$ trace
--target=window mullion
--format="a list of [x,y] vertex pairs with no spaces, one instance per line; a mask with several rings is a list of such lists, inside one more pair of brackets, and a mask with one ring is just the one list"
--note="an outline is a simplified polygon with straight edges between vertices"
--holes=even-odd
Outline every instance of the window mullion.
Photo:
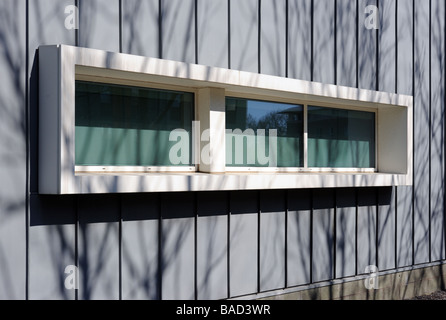
[[225,173],[226,155],[224,146],[226,145],[225,138],[226,131],[224,126],[225,122],[225,89],[221,88],[202,88],[198,90],[198,116],[200,136],[200,152],[199,171],[207,173]]
[[303,149],[304,155],[303,154],[304,162],[304,169],[308,169],[308,105],[306,104],[305,103],[304,108],[303,118],[304,124],[303,145]]

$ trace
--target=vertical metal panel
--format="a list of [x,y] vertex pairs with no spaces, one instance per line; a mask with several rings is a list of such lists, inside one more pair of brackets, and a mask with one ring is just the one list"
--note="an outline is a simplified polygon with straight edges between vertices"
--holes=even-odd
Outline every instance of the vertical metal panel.
[[378,264],[377,266],[379,270],[387,270],[395,268],[395,243],[396,239],[395,228],[395,188],[389,187],[378,189]]
[[356,272],[356,193],[355,189],[350,188],[348,189],[340,189],[336,191],[336,273],[335,277],[340,278],[350,276],[354,276]]
[[338,85],[343,85],[352,87],[356,87],[356,41],[357,43],[356,34],[356,1],[348,0],[337,0],[337,22],[336,27],[337,41],[336,45],[337,53],[337,60],[336,64],[337,70],[337,78],[336,80]]
[[161,4],[162,24],[162,37],[161,41],[162,45],[162,58],[191,63],[195,63],[195,0],[162,0]]
[[310,190],[290,190],[288,193],[287,241],[287,286],[290,287],[310,283],[311,279],[311,232],[310,228],[311,224],[311,210],[312,206]]
[[313,207],[312,254],[312,282],[316,282],[328,280],[333,278],[334,274],[334,220],[335,195],[334,190],[326,189],[317,189],[313,191]]
[[445,176],[444,172],[445,164],[444,155],[445,121],[445,96],[444,92],[445,84],[445,49],[445,6],[444,1],[436,0],[432,0],[432,14],[431,19],[432,23],[431,46],[431,128],[431,191],[431,248],[432,260],[440,260],[445,258],[444,209],[444,182]]
[[121,252],[122,266],[121,270],[122,292],[122,299],[127,300],[152,300],[160,298],[159,285],[159,234],[159,224],[160,208],[158,195],[150,194],[138,194],[134,195],[122,195],[122,238],[121,242],[122,246]]
[[397,239],[396,237],[397,246],[396,252],[397,258],[397,267],[403,267],[408,266],[412,264],[412,257],[413,249],[412,251],[413,239],[413,222],[412,197],[413,193],[412,191],[412,187],[397,187]]
[[159,0],[127,0],[122,2],[122,51],[125,53],[153,57],[159,57]]
[[[378,45],[378,83],[380,91],[389,92],[397,92],[396,81],[397,76],[396,49],[396,6],[397,0],[378,0],[379,14]],[[396,239],[395,228],[395,219],[396,215],[395,210],[395,188],[380,188],[378,191],[378,243],[378,266],[379,270],[387,270],[395,267],[395,243]]]
[[377,51],[376,30],[366,28],[366,19],[371,17],[365,12],[366,7],[370,5],[377,6],[377,0],[359,0],[359,4],[358,11],[359,15],[358,20],[358,33],[359,37],[358,42],[358,72],[359,88],[374,90],[376,89],[377,73],[377,67],[376,60]]
[[172,194],[163,194],[161,200],[161,205],[162,227],[161,233],[162,263],[161,267],[162,273],[162,287],[161,292],[163,300],[190,300],[195,298],[195,252],[194,248],[195,244],[195,203],[194,194],[190,193],[174,193]]
[[430,156],[429,152],[430,128],[430,111],[429,60],[429,24],[430,20],[429,13],[429,7],[430,1],[415,1],[415,71],[414,122],[414,224],[415,228],[414,241],[414,247],[415,263],[420,263],[429,262],[429,198],[430,194],[429,189],[429,176]]
[[[70,197],[57,198],[32,195],[30,205],[29,254],[29,299],[74,299],[75,295],[74,290],[65,289],[64,281],[69,274],[64,274],[65,267],[76,264],[75,250],[76,246],[75,238],[76,215],[74,198]],[[65,7],[76,4],[74,0],[68,1],[59,1],[43,0],[29,2],[29,50],[28,59],[30,67],[30,120],[31,152],[30,157],[31,179],[30,188],[31,192],[37,193],[37,125],[38,106],[37,101],[38,88],[37,73],[37,49],[40,45],[51,44],[61,44],[76,45],[76,30],[65,28],[65,19],[69,17],[65,12]]]
[[223,299],[228,297],[227,287],[228,275],[227,253],[228,247],[228,206],[227,193],[223,192],[219,193],[211,193],[206,192],[198,194],[197,205],[198,218],[197,225],[197,299],[201,300],[208,299]]
[[[69,286],[75,284],[75,275],[70,273],[65,273],[65,268],[69,266],[73,266],[77,264],[76,258],[75,237],[76,211],[75,197],[71,196],[61,197],[52,197],[32,195],[30,207],[29,254],[29,299],[34,300],[44,300],[75,299],[75,292],[74,288]],[[67,280],[68,287],[64,286]]]
[[311,52],[312,36],[311,3],[312,0],[288,0],[288,71],[288,77],[304,80],[311,80]]
[[261,1],[261,26],[260,49],[260,56],[261,70],[262,74],[267,74],[279,76],[286,76],[286,20],[286,0],[278,0],[274,1]]
[[231,69],[233,69],[254,72],[258,72],[258,53],[258,30],[259,26],[258,7],[258,0],[250,0],[238,1],[230,0],[230,33],[231,41],[230,45],[231,51],[230,53]]
[[378,40],[379,44],[378,46],[379,50],[378,54],[379,64],[378,76],[379,90],[387,92],[395,92],[396,86],[395,82],[396,80],[396,39],[395,32],[396,24],[395,13],[397,0],[379,0],[379,19]]
[[334,57],[335,43],[334,41],[335,27],[334,23],[335,19],[335,11],[334,0],[314,0],[314,10],[313,14],[314,18],[313,25],[314,30],[313,31],[314,38],[313,43],[313,57],[314,61],[313,80],[317,82],[327,83],[331,84],[335,83],[335,68]]
[[[396,18],[398,27],[397,32],[397,93],[413,95],[413,69],[413,0],[397,0],[398,9]],[[413,226],[413,210],[412,206],[413,200],[413,187],[397,187],[397,267],[409,266],[412,262]]]
[[398,52],[397,57],[397,85],[398,93],[412,95],[413,91],[413,13],[413,0],[397,0],[397,4],[398,8],[396,17],[398,21],[397,22],[398,27],[397,34],[397,48]]
[[228,0],[207,0],[203,1],[198,1],[197,13],[198,57],[198,64],[227,68],[229,62],[228,57],[229,53],[228,46],[229,37],[228,16]]
[[65,25],[65,21],[68,17],[69,13],[65,13],[66,6],[75,5],[75,0],[69,0],[57,1],[49,0],[29,1],[29,61],[32,62],[37,48],[41,45],[62,44],[75,45],[76,39],[76,33],[75,29],[67,29]]
[[364,274],[367,266],[377,264],[376,255],[376,204],[377,206],[376,197],[376,190],[373,188],[362,188],[358,190],[357,236],[357,274]]
[[260,211],[261,209],[260,221],[260,290],[265,291],[283,288],[285,287],[285,213],[286,208],[285,199],[285,192],[281,190],[275,190],[273,191],[264,191],[260,192]]
[[24,299],[26,295],[26,232],[27,228],[26,211],[26,133],[25,103],[26,73],[26,4],[24,0],[19,1],[3,1],[0,5],[0,37],[2,45],[0,51],[0,73],[2,79],[0,89],[0,135],[1,139],[0,148],[0,268],[0,299]]
[[119,197],[115,195],[86,195],[78,197],[79,237],[78,241],[79,263],[79,299],[86,300],[113,300],[118,299],[120,294],[119,281],[120,277],[119,262],[119,234],[120,204]]
[[231,214],[230,219],[230,238],[229,242],[230,258],[230,297],[254,293],[258,290],[257,284],[258,274],[257,266],[258,256],[258,196],[257,192],[247,191],[245,192],[231,192],[230,210]]
[[120,31],[119,14],[120,10],[119,5],[119,0],[79,0],[79,45],[82,47],[86,47],[98,49],[115,52],[119,52],[120,48]]

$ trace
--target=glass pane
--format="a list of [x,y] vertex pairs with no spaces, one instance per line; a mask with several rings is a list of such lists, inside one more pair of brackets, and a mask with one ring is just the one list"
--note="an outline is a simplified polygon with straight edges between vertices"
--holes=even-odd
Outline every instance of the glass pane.
[[[194,104],[194,94],[190,93],[142,88],[117,85],[76,81],[75,132],[76,165],[107,166],[168,166],[177,165],[190,166],[192,162],[191,147],[191,134]],[[184,148],[178,148],[178,153],[185,152],[181,154],[175,154],[175,158],[180,158],[185,160],[179,163],[173,163],[169,157],[171,148],[183,142]],[[183,135],[178,135],[170,141],[170,133],[176,129],[184,129]]]
[[308,166],[319,168],[375,168],[375,113],[369,112],[310,106],[308,108]]
[[303,106],[271,102],[233,98],[226,98],[226,166],[239,167],[301,167],[303,163]]

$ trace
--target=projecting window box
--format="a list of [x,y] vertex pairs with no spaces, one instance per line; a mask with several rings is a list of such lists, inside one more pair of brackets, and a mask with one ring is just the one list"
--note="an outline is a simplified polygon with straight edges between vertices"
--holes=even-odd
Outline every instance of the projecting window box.
[[283,189],[389,186],[412,185],[412,97],[408,96],[318,83],[206,66],[63,45],[39,47],[39,193],[44,194],[68,194]]

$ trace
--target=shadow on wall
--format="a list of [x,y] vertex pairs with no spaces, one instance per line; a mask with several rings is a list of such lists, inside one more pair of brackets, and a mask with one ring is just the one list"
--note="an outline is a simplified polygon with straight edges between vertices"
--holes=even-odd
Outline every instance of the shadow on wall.
[[26,136],[27,132],[26,107],[26,37],[24,17],[25,7],[23,1],[2,1],[0,5],[0,72],[1,76],[0,97],[0,135],[1,139],[0,146],[0,299],[25,299],[26,267],[26,178],[27,165]]
[[[392,204],[395,188],[364,189],[359,192],[353,189],[331,190],[294,190],[278,192],[280,199],[288,199],[286,205],[270,201],[264,217],[278,228],[258,226],[259,203],[266,205],[256,192],[213,194],[218,204],[208,204],[201,194],[169,194],[70,196],[32,196],[30,207],[31,236],[37,235],[41,227],[46,227],[39,236],[47,237],[40,248],[30,243],[31,266],[30,283],[34,283],[36,275],[33,270],[38,265],[50,267],[53,272],[47,274],[46,282],[58,290],[57,297],[73,298],[64,287],[64,266],[77,263],[80,268],[80,299],[107,298],[157,299],[169,297],[189,299],[214,296],[214,286],[225,282],[224,290],[217,289],[219,297],[256,293],[260,290],[299,285],[362,274],[366,265],[376,263],[376,239],[383,242],[380,230],[391,228],[393,221]],[[18,196],[17,177],[22,178],[25,165],[19,161],[26,158],[24,144],[27,123],[21,108],[25,98],[23,60],[24,50],[19,44],[11,45],[19,36],[6,12],[17,10],[12,3],[0,5],[0,40],[3,48],[17,48],[1,52],[0,68],[13,79],[8,87],[0,88],[0,112],[7,144],[1,145],[2,181],[12,182],[3,184],[0,199],[0,227],[3,231],[15,212],[24,212],[25,198]],[[429,213],[424,200],[429,198],[425,186],[428,176],[425,165],[415,171],[416,195],[415,207],[417,235],[414,255],[418,256],[427,250],[424,244],[429,237],[428,212],[436,226],[444,226],[444,98],[444,86],[440,85],[432,94],[435,112],[429,115],[426,66],[427,42],[419,42],[415,58],[416,124],[421,134],[416,139],[415,147],[418,163],[426,163],[430,154],[425,150],[430,138],[425,134],[431,120],[432,162],[439,164],[433,177],[441,177],[434,185],[441,190],[432,197],[433,211]],[[354,86],[359,73],[359,88],[374,88],[376,81],[376,55],[374,36],[361,35],[358,40],[360,49],[357,66],[344,56],[336,71],[339,81]],[[193,61],[192,22],[185,27],[183,41],[175,41],[176,18],[182,15],[180,8],[169,3],[160,10],[170,19],[162,23],[164,39],[158,51],[170,57]],[[36,54],[31,75],[31,142],[31,192],[37,192],[38,75]],[[353,44],[344,44],[344,40],[353,34],[348,17],[355,9],[344,4],[338,7],[338,29],[344,32],[338,36],[338,52],[351,52]],[[98,13],[98,6],[91,5],[92,10],[83,10],[84,22],[81,26],[82,43],[92,46],[96,45],[98,25],[92,22]],[[396,262],[404,254],[412,258],[412,251],[403,253],[401,243],[412,238],[411,214],[398,210],[398,223],[405,236],[397,239]],[[146,52],[131,18],[139,6],[126,10],[125,21],[129,21],[129,36],[123,50]],[[233,65],[241,69],[258,65],[245,57],[252,54],[252,48],[232,46],[229,56]],[[315,50],[321,58],[329,51],[334,31],[334,18],[330,16],[330,31],[318,33]],[[282,72],[283,61],[274,40],[264,41],[264,47],[268,55],[277,59],[269,62],[276,73]],[[5,288],[11,288],[11,267],[4,258],[10,250],[0,246],[1,282]],[[300,57],[305,63],[299,64],[296,59],[289,61],[290,73],[310,76],[299,65],[308,66],[311,59],[308,46],[303,47]],[[436,54],[432,61],[444,69],[443,37],[435,32],[432,44]],[[240,23],[248,27],[240,37],[257,38],[257,18],[251,14],[252,19]],[[195,237],[202,235],[204,229],[205,245],[197,238],[199,269],[198,292],[195,292]],[[432,239],[438,240],[438,256],[444,255],[444,227],[432,233]],[[276,252],[286,248],[288,261],[278,263],[284,270],[278,273],[270,266],[281,257]],[[309,11],[308,2],[290,1],[292,11],[297,11],[298,6]],[[380,207],[389,207],[387,215],[377,223],[377,212]],[[398,202],[411,203],[411,192],[405,192],[402,200],[398,192]],[[442,24],[439,10],[434,10],[433,22],[438,25]],[[418,26],[427,19],[417,10]],[[184,18],[195,14],[191,7],[184,11]],[[195,224],[196,215],[199,210],[205,219]],[[226,251],[230,249],[230,269],[228,274]],[[419,39],[427,35],[427,29],[417,32]],[[113,16],[115,11],[105,10],[104,17]],[[309,42],[308,34],[295,36]],[[332,60],[323,67],[335,69]],[[288,213],[286,224],[283,218],[286,209]],[[267,238],[272,246],[263,246]],[[254,272],[260,264],[260,274]],[[272,21],[278,16],[274,10]],[[322,65],[316,66],[322,74]],[[257,256],[259,239],[261,248]],[[228,226],[228,209],[231,214]],[[153,13],[151,19],[159,19]],[[351,264],[358,259],[358,265]]]
[[[204,199],[197,202],[197,194],[179,194],[154,195],[89,195],[61,197],[34,196],[31,205],[31,227],[48,226],[53,247],[48,249],[52,260],[49,264],[60,272],[66,263],[79,265],[80,273],[79,299],[105,298],[110,299],[120,298],[179,298],[192,299],[202,291],[204,297],[213,295],[207,284],[226,273],[226,248],[221,249],[217,255],[212,248],[203,247],[204,257],[197,257],[198,261],[208,261],[200,265],[202,280],[197,279],[199,292],[195,293],[194,272],[195,265],[194,250],[196,233],[195,218],[197,207],[201,208]],[[230,295],[249,294],[260,290],[280,288],[285,285],[285,263],[276,249],[285,250],[285,208],[284,201],[272,201],[278,197],[271,196],[269,203],[264,203],[269,194],[266,190],[261,199],[257,192],[231,193],[231,223],[228,228],[226,220],[210,221],[207,225],[213,230],[230,228],[230,238],[227,245],[231,250],[231,277],[229,281]],[[298,239],[306,245],[301,248],[290,247],[301,260],[299,265],[305,265],[305,270],[295,275],[297,281],[321,281],[333,278],[334,262],[334,218],[335,194],[333,190],[315,190],[309,205],[314,215],[307,225],[296,224],[296,236],[301,237],[300,231],[314,238]],[[67,297],[63,283],[64,277],[58,276],[53,281],[63,297]],[[220,213],[216,207],[206,211],[206,217],[216,218],[229,212]],[[206,235],[209,246],[222,240],[214,238],[219,232]],[[37,101],[37,80],[32,83],[34,95],[32,101]],[[286,199],[283,191],[274,192],[280,199]],[[38,116],[33,112],[32,120],[36,129]],[[278,273],[273,266],[278,263],[284,268]],[[87,35],[90,24],[86,24],[81,34]],[[265,217],[259,219],[259,202]],[[269,221],[275,225],[273,229],[261,221]],[[260,260],[260,273],[251,271],[256,268]],[[224,271],[214,276],[217,267]],[[197,238],[197,245],[202,247],[201,238]],[[87,36],[83,41],[91,43]],[[32,78],[37,79],[35,69]],[[36,166],[33,177],[37,177]],[[314,261],[309,263],[312,253]]]
[[[64,285],[66,276],[62,271],[68,264],[78,262],[80,273],[79,299],[94,299],[100,297],[107,299],[119,298],[119,282],[122,286],[121,293],[123,299],[194,299],[196,294],[199,299],[224,298],[283,288],[285,284],[285,264],[287,268],[288,287],[333,279],[335,270],[348,270],[355,257],[354,252],[349,251],[347,242],[354,241],[354,236],[343,232],[342,225],[337,219],[335,230],[334,202],[355,208],[357,202],[355,197],[341,202],[338,190],[319,190],[267,191],[236,192],[108,195],[60,196],[36,196],[32,197],[31,227],[45,226],[58,241],[51,242],[51,264],[59,273],[55,281],[61,297],[70,297]],[[388,196],[381,199],[380,205],[391,201],[391,187],[381,191]],[[370,211],[376,211],[376,201],[369,200]],[[227,277],[228,249],[230,253],[230,278]],[[345,193],[355,194],[355,190],[346,188]],[[348,218],[350,223],[355,223],[355,215]],[[374,199],[376,190],[372,190],[370,199]],[[195,267],[200,270],[195,281]],[[284,254],[287,247],[287,262]],[[284,223],[288,211],[287,225]]]

